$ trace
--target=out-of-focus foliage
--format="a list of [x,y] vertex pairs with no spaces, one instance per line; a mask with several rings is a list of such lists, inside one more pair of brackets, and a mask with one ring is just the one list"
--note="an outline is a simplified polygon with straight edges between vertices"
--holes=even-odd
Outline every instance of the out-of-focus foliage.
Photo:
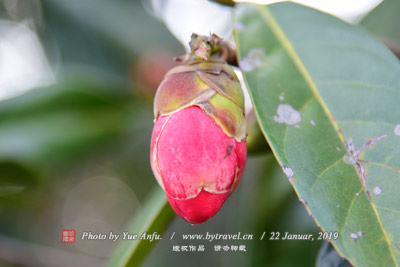
[[[140,213],[141,203],[156,184],[151,171],[149,161],[149,145],[153,121],[151,98],[155,91],[151,76],[138,82],[148,61],[144,54],[159,54],[164,63],[150,62],[160,72],[166,72],[165,64],[173,64],[172,57],[183,53],[183,49],[159,21],[147,14],[139,1],[115,1],[111,4],[106,1],[48,1],[7,1],[8,6],[1,5],[0,17],[17,22],[32,19],[35,23],[29,26],[40,38],[56,77],[55,83],[49,86],[33,89],[24,95],[0,102],[0,235],[15,239],[43,245],[49,249],[56,248],[61,250],[60,266],[67,266],[71,255],[62,251],[66,249],[78,255],[84,254],[102,259],[112,252],[116,244],[95,241],[71,246],[61,244],[61,228],[76,228],[77,238],[83,231],[104,232],[125,230],[131,219]],[[0,253],[0,262],[13,261],[23,263],[28,256],[32,265],[52,266],[45,255],[46,249],[32,250],[33,258],[26,251],[32,247],[20,242],[19,254],[6,256]],[[5,250],[12,245],[1,238],[0,245]]]
[[382,3],[366,16],[361,22],[361,24],[378,36],[382,38],[400,43],[400,32],[398,26],[400,22],[400,18],[399,14],[400,8],[400,1],[394,0],[384,0]]
[[400,10],[400,1],[394,0],[385,0],[375,9],[364,18],[360,23],[383,41],[392,51],[400,59],[400,32],[398,26],[400,22],[400,18],[399,14]]
[[[140,216],[137,217],[128,228],[133,233],[156,233],[162,236],[175,215],[175,214],[166,198],[164,191],[161,188],[157,187],[154,191],[150,193],[148,199],[147,199]],[[156,243],[156,241],[150,242],[146,240],[139,240],[141,239],[123,243],[117,248],[113,256],[109,258],[108,265],[111,266],[140,266]]]
[[[295,195],[272,155],[261,155],[249,158],[241,184],[217,216],[206,223],[195,227],[176,217],[168,228],[169,214],[157,221],[157,209],[164,206],[166,200],[162,197],[147,203],[150,193],[158,186],[150,169],[149,156],[151,131],[153,126],[152,99],[155,89],[163,74],[173,64],[172,57],[182,55],[184,49],[161,22],[147,13],[141,1],[123,0],[9,0],[0,2],[0,19],[24,24],[40,41],[54,76],[54,83],[35,87],[25,94],[0,102],[0,266],[95,266],[108,263],[115,266],[118,253],[117,246],[127,247],[134,252],[130,261],[144,259],[144,266],[217,266],[310,266],[316,262],[320,242],[269,240],[271,232],[310,233],[317,234],[319,230]],[[133,243],[129,241],[81,240],[82,232],[100,233],[150,230],[162,230],[167,227],[167,231],[151,253],[149,249],[157,243]],[[238,232],[252,234],[254,240],[237,242],[214,241],[182,241],[182,234],[203,233],[233,234]],[[206,252],[172,253],[172,245],[206,245]],[[214,245],[245,245],[247,252],[214,252]],[[73,244],[62,244],[61,229],[76,229],[77,241]],[[0,54],[0,71],[9,70],[13,65],[4,63]],[[151,223],[147,225],[142,221],[148,218]],[[175,239],[169,239],[175,231]]]
[[340,257],[335,249],[332,244],[327,241],[324,241],[318,254],[316,265],[318,267],[330,267],[334,266],[341,267],[349,267],[352,265],[349,263],[344,259]]

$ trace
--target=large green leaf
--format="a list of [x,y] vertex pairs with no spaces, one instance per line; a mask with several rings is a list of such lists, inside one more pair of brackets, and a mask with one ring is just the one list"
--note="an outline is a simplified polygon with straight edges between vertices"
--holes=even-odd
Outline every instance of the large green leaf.
[[[268,6],[239,5],[235,32],[241,67],[252,98],[260,126],[276,157],[300,198],[319,226],[326,232],[338,232],[340,237],[332,242],[338,252],[356,266],[398,266],[400,261],[400,135],[400,110],[398,106],[400,99],[400,65],[394,56],[382,45],[361,28],[350,25],[324,13],[291,3],[281,3]],[[363,177],[366,177],[366,187],[370,193],[370,198],[363,184]],[[349,156],[352,142],[356,148]],[[365,144],[370,139],[374,144]]]

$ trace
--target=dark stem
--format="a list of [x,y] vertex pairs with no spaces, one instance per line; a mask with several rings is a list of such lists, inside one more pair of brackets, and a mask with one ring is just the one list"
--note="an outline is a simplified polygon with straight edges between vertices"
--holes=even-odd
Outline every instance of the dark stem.
[[235,5],[235,2],[231,0],[209,0],[209,1],[218,3],[219,4],[232,7]]

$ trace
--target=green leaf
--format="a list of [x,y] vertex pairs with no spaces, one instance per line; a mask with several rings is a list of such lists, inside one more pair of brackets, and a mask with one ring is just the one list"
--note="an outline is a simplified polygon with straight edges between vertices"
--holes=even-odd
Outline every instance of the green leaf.
[[26,188],[33,187],[38,184],[38,179],[34,172],[22,165],[14,162],[4,162],[0,161],[0,207],[3,207],[4,202],[8,197],[13,196],[25,190]]
[[387,41],[395,41],[398,45],[400,42],[400,32],[398,26],[400,22],[399,9],[400,11],[400,1],[396,0],[385,0],[376,8],[367,15],[361,22],[361,24],[378,36],[385,39]]
[[[49,33],[57,40],[63,54],[63,60],[67,59],[73,61],[85,61],[95,65],[98,63],[107,69],[107,64],[111,64],[121,62],[129,63],[133,55],[138,54],[149,48],[149,44],[159,44],[161,39],[164,45],[176,45],[177,42],[161,23],[147,13],[143,6],[142,1],[115,1],[112,3],[106,0],[88,1],[72,0],[68,1],[58,0],[43,0],[44,12],[46,23],[47,34]],[[138,27],[139,23],[147,27]]]
[[128,131],[129,124],[137,117],[131,113],[136,113],[133,107],[135,103],[128,90],[119,81],[90,77],[82,78],[75,76],[70,79],[49,87],[38,88],[26,94],[0,103],[0,161],[14,161],[28,164],[36,167],[46,165],[54,166],[56,163],[65,164],[67,160],[73,160],[84,152],[107,142],[115,142],[117,137]]
[[[400,65],[394,56],[382,45],[361,28],[353,26],[321,12],[291,3],[281,3],[268,6],[239,5],[235,33],[240,63],[254,106],[260,126],[275,155],[299,197],[320,227],[327,232],[339,232],[339,238],[332,241],[338,252],[356,266],[398,266],[400,261],[400,140],[400,126],[396,127],[400,122]],[[366,186],[370,194],[369,198],[363,184],[363,176],[366,176]],[[351,142],[355,147],[352,157],[346,153],[351,150]],[[375,144],[366,144],[369,139]]]
[[349,263],[345,260],[339,256],[339,255],[332,245],[332,244],[325,240],[321,248],[318,253],[316,264],[316,267],[329,267],[333,266],[338,267],[351,267],[350,263]]
[[0,188],[0,197],[2,197],[14,194],[21,192],[24,188],[24,187],[16,185],[1,185]]
[[[152,234],[156,232],[160,235],[165,231],[174,217],[174,213],[165,196],[165,192],[159,186],[151,193],[149,198],[145,204],[145,206],[140,214],[128,229],[130,234],[136,234],[141,235],[145,232],[149,234]],[[139,266],[145,258],[157,241],[139,240],[122,240],[119,247],[109,261],[107,266]]]

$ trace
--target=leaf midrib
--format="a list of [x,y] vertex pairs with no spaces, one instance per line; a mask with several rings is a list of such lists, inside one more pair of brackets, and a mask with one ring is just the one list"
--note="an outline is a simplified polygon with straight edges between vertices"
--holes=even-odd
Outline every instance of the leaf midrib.
[[[262,6],[258,5],[257,10],[266,23],[270,28],[277,39],[282,45],[282,46],[292,60],[307,84],[308,84],[312,92],[324,111],[328,118],[331,124],[334,128],[343,146],[345,139],[338,125],[324,100],[322,98],[311,76],[306,69],[297,53],[286,36],[283,30],[279,25],[274,17],[266,6]],[[391,244],[390,240],[377,211],[375,204],[370,200],[369,201],[384,236],[384,238],[388,246],[392,260],[396,266],[398,266]],[[318,225],[320,225],[315,217],[314,219]],[[336,249],[340,255],[341,254],[340,250]],[[332,243],[335,248],[336,248],[336,244]],[[358,180],[362,186],[360,179]],[[354,170],[356,171],[355,165]]]

